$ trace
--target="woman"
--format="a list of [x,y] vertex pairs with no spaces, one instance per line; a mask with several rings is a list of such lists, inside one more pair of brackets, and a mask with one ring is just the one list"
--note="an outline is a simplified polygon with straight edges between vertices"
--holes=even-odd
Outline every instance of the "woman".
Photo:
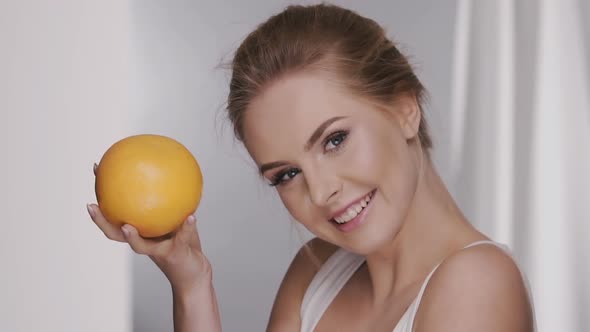
[[[469,223],[459,210],[433,166],[429,154],[432,144],[421,106],[424,89],[406,60],[376,23],[353,12],[332,5],[290,6],[260,26],[246,38],[235,54],[227,110],[237,136],[245,145],[264,178],[275,188],[291,215],[316,236],[295,257],[283,280],[275,301],[267,331],[531,331],[535,329],[532,305],[523,276],[506,249],[492,242]],[[105,220],[95,204],[88,206],[92,218],[109,239],[128,243],[136,253],[149,255],[170,281],[173,291],[175,331],[221,331],[210,265],[201,250],[194,217],[189,217],[184,226],[167,240],[142,239],[130,224],[117,229]]]

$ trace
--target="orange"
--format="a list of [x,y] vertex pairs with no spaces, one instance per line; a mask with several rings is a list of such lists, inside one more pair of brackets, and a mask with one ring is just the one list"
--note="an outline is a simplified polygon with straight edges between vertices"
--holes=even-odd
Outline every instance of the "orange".
[[156,237],[165,235],[177,229],[197,208],[201,198],[203,182],[201,170],[197,161],[187,148],[175,140],[165,136],[145,134],[127,137],[113,144],[105,153],[101,159],[96,171],[95,190],[99,207],[107,220],[117,226],[128,224],[134,226],[142,237]]

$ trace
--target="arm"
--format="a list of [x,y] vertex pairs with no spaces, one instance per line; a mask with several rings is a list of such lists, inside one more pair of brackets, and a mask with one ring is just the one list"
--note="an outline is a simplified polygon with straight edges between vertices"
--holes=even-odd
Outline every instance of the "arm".
[[497,331],[514,332],[533,331],[533,317],[532,308],[522,276],[514,261],[498,248],[490,246],[479,246],[463,250],[447,259],[433,275],[425,292],[414,322],[414,332],[429,332],[433,331],[442,332],[450,331],[459,332],[476,331],[487,332]]
[[146,239],[141,237],[135,228],[130,225],[125,225],[120,228],[108,222],[102,214],[98,206],[94,205],[88,205],[88,212],[95,223],[102,230],[106,237],[114,241],[127,242],[136,253],[149,256],[165,275],[172,286],[174,327],[176,332],[220,332],[221,328],[217,302],[212,282],[212,270],[209,262],[202,252],[194,216],[189,216],[183,225],[171,235],[160,239]]
[[221,331],[221,324],[216,295],[212,283],[208,282],[191,292],[186,292],[176,291],[173,287],[173,308],[174,330],[176,332],[207,331]]

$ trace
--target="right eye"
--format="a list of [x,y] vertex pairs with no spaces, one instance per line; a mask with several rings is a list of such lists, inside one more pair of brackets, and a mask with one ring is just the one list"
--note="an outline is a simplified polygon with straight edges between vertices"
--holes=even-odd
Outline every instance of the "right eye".
[[295,168],[290,168],[283,171],[281,171],[274,175],[270,184],[272,186],[276,186],[281,185],[286,183],[295,177],[300,171],[299,169]]

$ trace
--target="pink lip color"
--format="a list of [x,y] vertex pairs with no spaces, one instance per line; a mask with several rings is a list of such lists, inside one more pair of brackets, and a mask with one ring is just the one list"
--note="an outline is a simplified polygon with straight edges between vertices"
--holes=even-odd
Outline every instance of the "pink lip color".
[[350,207],[357,204],[363,199],[367,196],[366,195],[362,197],[351,203],[347,206],[335,212],[331,218],[331,220],[334,220],[336,216],[338,216],[342,214],[347,211]]
[[342,224],[337,224],[334,220],[334,222],[339,230],[345,232],[349,232],[355,229],[362,224],[365,220],[366,215],[368,210],[371,205],[372,207],[373,200],[375,197],[376,192],[374,192],[368,205],[354,218],[346,223]]

